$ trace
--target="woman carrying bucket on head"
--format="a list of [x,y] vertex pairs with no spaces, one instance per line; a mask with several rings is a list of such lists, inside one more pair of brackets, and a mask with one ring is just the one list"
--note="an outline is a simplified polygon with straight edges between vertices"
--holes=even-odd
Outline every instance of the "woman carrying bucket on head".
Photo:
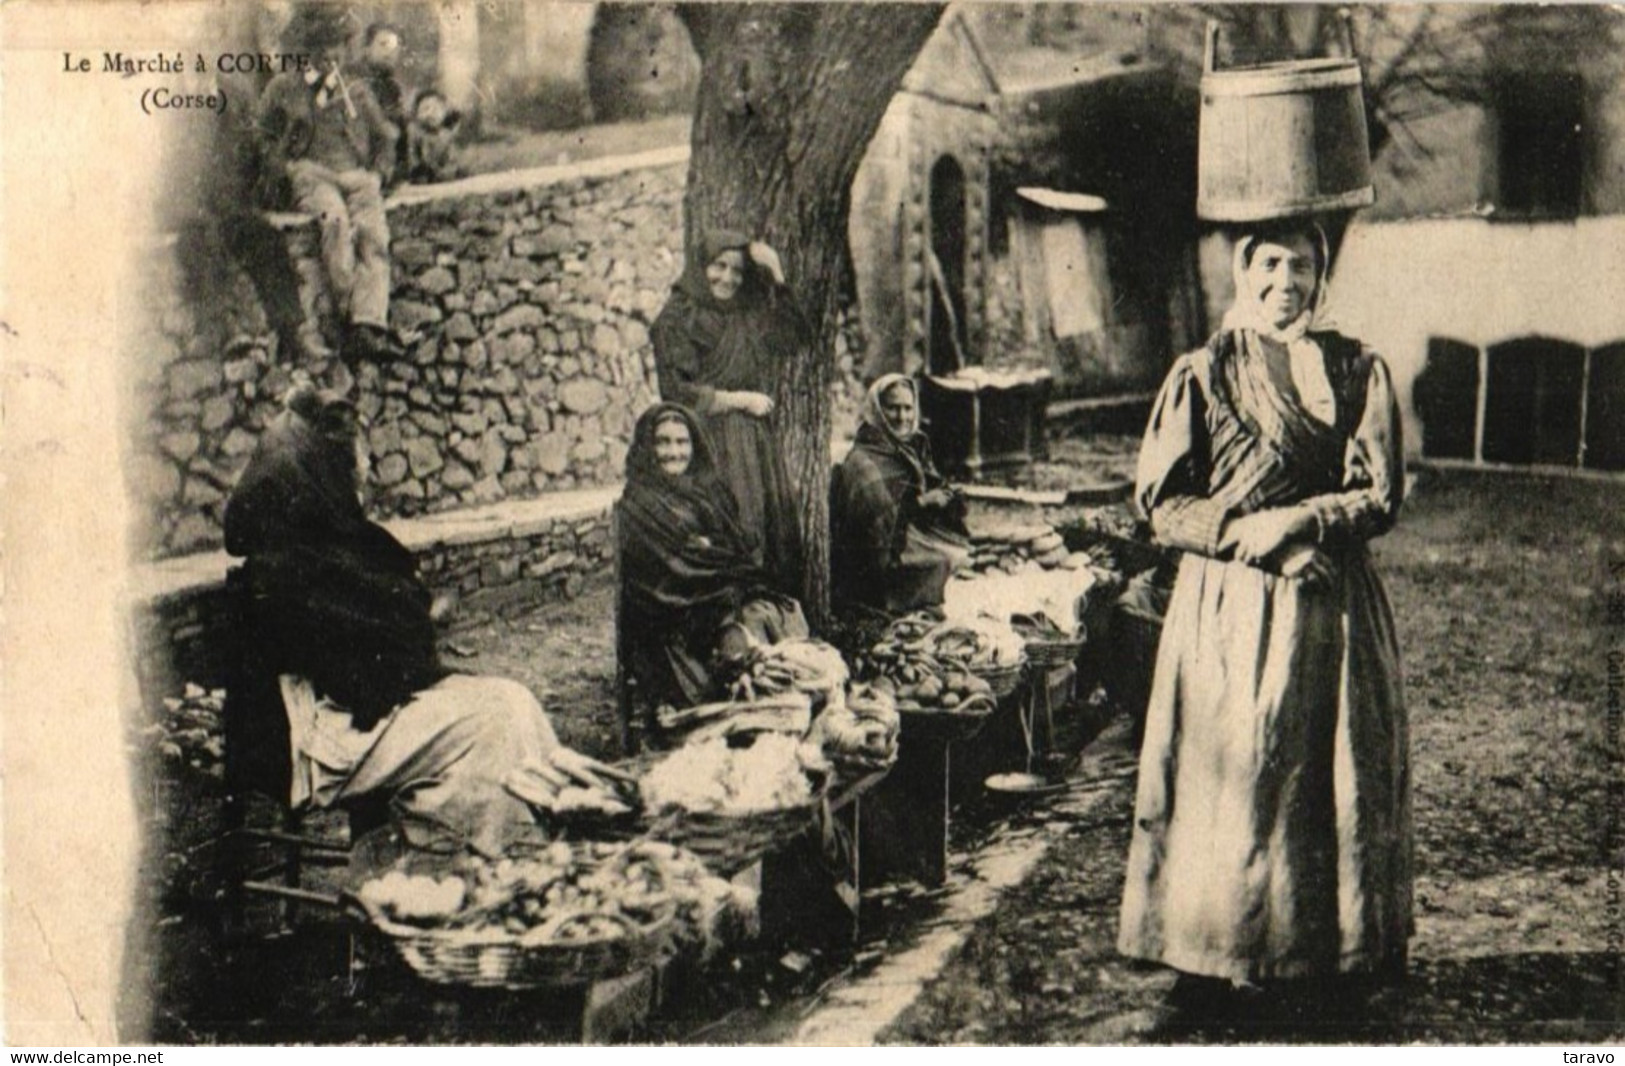
[[[1159,541],[1184,552],[1165,621],[1147,717],[1119,937],[1119,950],[1213,982],[1185,981],[1181,991],[1198,996],[1285,979],[1402,974],[1411,930],[1411,850],[1407,723],[1392,613],[1365,543],[1393,527],[1405,487],[1399,417],[1390,371],[1378,355],[1319,322],[1328,268],[1328,244],[1299,187],[1278,189],[1284,219],[1252,219],[1234,248],[1235,304],[1207,346],[1177,359],[1156,402],[1139,459],[1137,501]],[[1323,190],[1325,201],[1345,206],[1349,189]],[[1253,190],[1250,211],[1267,202]]]

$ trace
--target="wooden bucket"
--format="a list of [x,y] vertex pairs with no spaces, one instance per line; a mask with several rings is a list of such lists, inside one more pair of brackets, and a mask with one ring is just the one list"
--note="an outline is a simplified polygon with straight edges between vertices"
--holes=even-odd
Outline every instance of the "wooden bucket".
[[1217,25],[1209,24],[1206,43],[1199,134],[1198,217],[1216,222],[1251,222],[1364,207],[1374,203],[1368,136],[1362,93],[1362,77],[1357,58],[1330,58],[1216,70]]

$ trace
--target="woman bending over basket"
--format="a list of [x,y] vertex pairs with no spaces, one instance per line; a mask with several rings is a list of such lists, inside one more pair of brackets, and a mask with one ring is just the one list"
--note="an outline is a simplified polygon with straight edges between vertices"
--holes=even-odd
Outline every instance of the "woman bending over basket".
[[513,828],[533,822],[529,808],[502,788],[510,769],[537,760],[559,742],[533,694],[515,681],[450,673],[439,663],[429,591],[418,578],[412,553],[364,514],[358,490],[365,461],[352,404],[305,384],[291,391],[284,410],[268,428],[226,505],[226,550],[246,560],[227,580],[238,612],[233,674],[227,697],[228,776],[233,783],[285,796],[293,807],[335,805],[370,797],[387,797],[409,841],[419,845],[451,839],[496,854]]

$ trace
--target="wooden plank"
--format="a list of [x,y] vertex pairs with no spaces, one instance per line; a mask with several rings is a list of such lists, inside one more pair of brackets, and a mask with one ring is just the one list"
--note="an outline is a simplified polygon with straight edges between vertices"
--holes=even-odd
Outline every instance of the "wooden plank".
[[1130,406],[1148,404],[1156,399],[1156,392],[1140,392],[1112,396],[1053,401],[1046,407],[1046,418],[1053,420],[1063,419],[1073,415]]
[[959,487],[966,497],[991,502],[1009,502],[1027,504],[1038,506],[1059,506],[1066,502],[1067,492],[1059,490],[1048,491],[1011,488],[1002,486],[978,484],[966,484]]

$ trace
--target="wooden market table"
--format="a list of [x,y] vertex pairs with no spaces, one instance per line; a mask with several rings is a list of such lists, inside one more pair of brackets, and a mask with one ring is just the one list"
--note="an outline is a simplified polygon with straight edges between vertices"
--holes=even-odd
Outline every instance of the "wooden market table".
[[[1070,663],[1039,670],[1028,670],[1019,686],[978,723],[947,721],[952,715],[905,714],[898,762],[890,774],[866,795],[857,829],[859,864],[864,883],[872,885],[892,880],[912,880],[929,888],[945,884],[949,860],[949,838],[956,797],[980,794],[982,780],[992,772],[1020,767],[1026,753],[1020,738],[1019,716],[1037,699],[1047,707],[1069,700],[1076,672]],[[1052,733],[1045,742],[1054,745]]]

